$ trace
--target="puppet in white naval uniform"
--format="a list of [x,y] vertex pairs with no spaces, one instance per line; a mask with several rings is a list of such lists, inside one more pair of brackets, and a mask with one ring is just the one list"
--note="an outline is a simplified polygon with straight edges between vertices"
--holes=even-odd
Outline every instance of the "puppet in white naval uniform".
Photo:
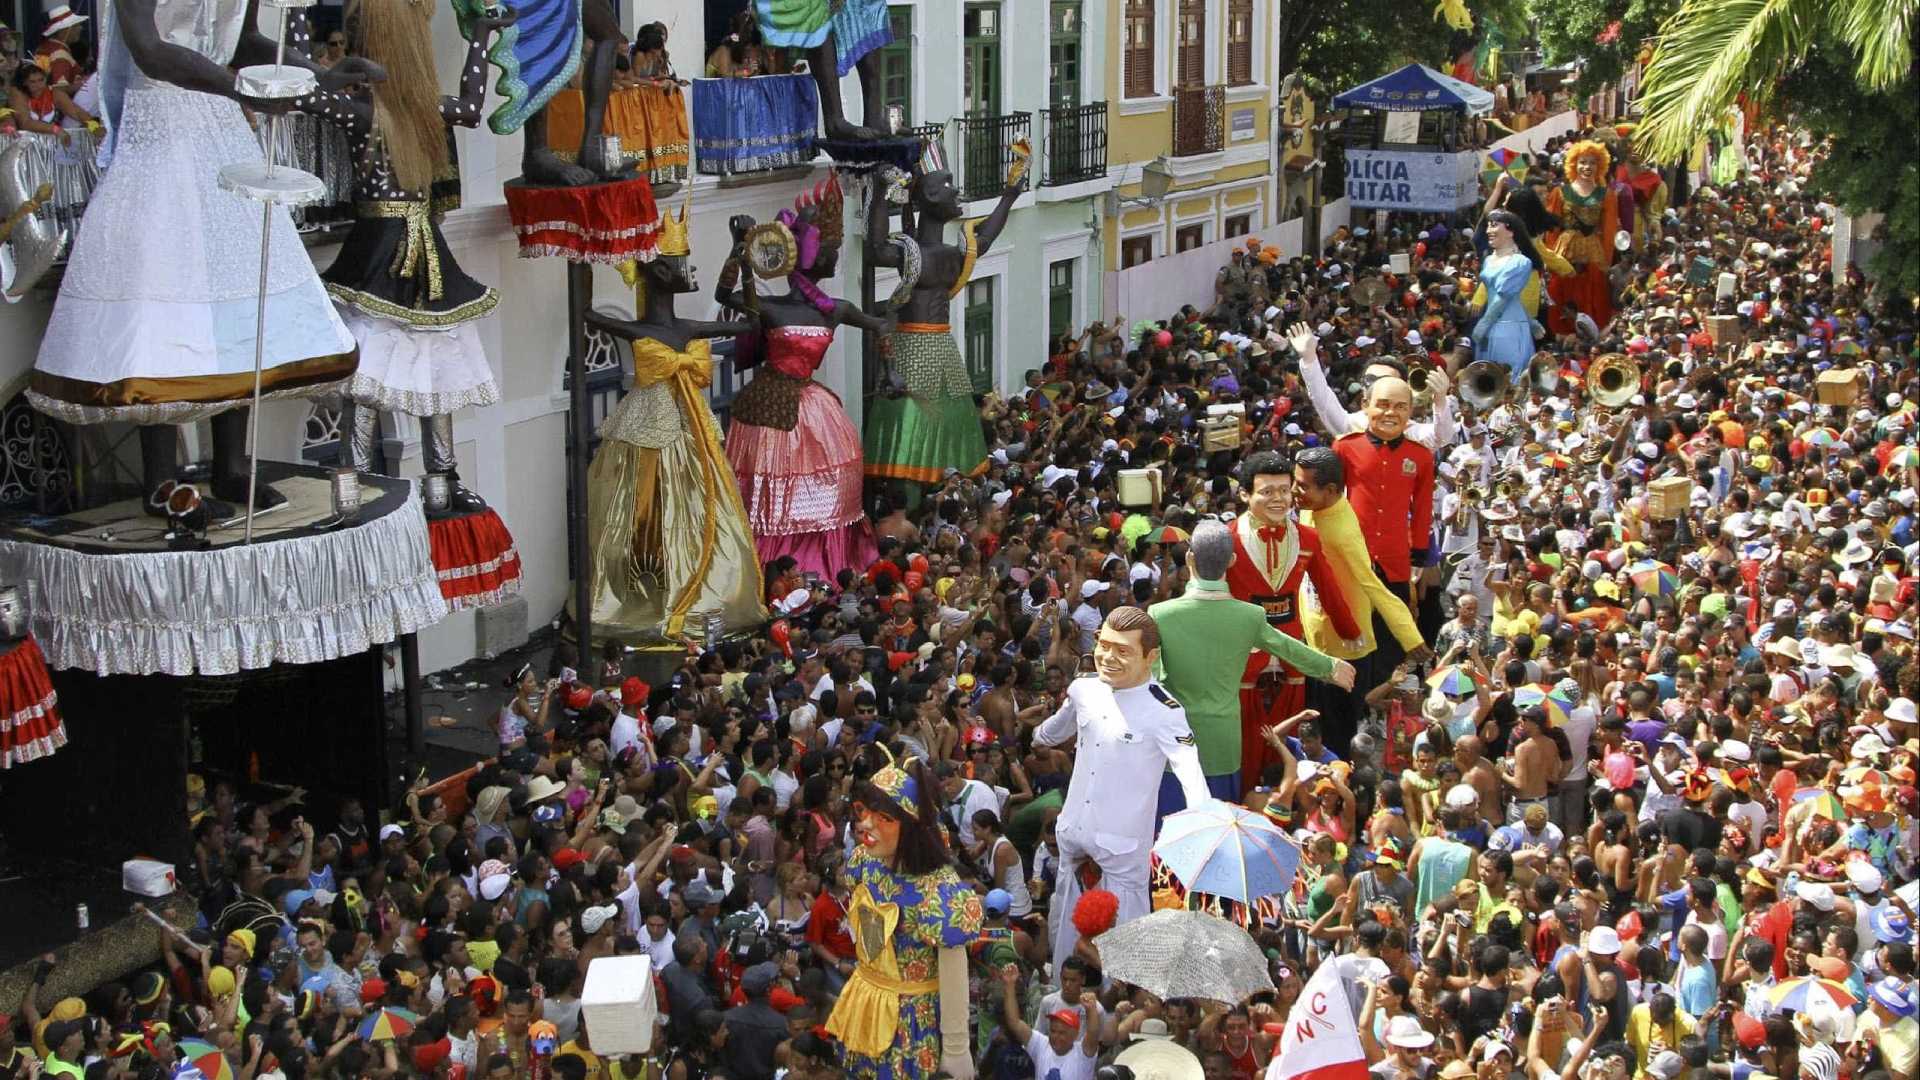
[[[1053,747],[1077,738],[1074,770],[1057,826],[1060,853],[1055,904],[1070,915],[1081,893],[1080,865],[1091,862],[1100,872],[1099,886],[1115,894],[1118,904],[1115,926],[1150,913],[1149,873],[1160,778],[1169,767],[1178,779],[1190,810],[1213,802],[1201,769],[1195,741],[1181,704],[1150,676],[1160,645],[1157,624],[1145,610],[1122,606],[1109,613],[1098,633],[1095,650],[1097,677],[1083,677],[1071,683],[1062,707],[1036,730],[1034,743]],[[1063,917],[1055,938],[1053,959],[1056,972],[1072,952],[1078,936],[1070,917]]]

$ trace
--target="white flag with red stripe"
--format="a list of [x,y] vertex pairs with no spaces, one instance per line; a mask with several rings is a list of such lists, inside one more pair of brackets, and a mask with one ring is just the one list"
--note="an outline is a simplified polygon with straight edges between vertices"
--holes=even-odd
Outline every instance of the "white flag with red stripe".
[[1288,1015],[1278,1052],[1267,1070],[1266,1080],[1367,1080],[1368,1065],[1358,1034],[1352,1007],[1338,970],[1339,964],[1322,962],[1308,982]]

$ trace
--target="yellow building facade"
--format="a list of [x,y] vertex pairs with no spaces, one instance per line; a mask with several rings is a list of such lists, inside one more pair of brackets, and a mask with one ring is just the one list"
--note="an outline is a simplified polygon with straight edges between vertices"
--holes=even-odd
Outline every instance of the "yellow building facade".
[[1109,104],[1109,160],[1117,195],[1102,223],[1106,270],[1115,271],[1267,228],[1281,220],[1275,204],[1272,128],[1278,96],[1274,51],[1280,0],[1111,0],[1106,93]]

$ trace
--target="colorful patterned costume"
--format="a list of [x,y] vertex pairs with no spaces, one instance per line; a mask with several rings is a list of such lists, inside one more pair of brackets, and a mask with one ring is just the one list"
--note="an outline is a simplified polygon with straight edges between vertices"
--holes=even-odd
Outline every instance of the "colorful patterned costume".
[[843,567],[863,572],[876,556],[875,540],[861,503],[863,477],[860,441],[836,394],[811,378],[836,336],[832,327],[794,325],[771,328],[765,335],[766,361],[750,383],[733,399],[726,449],[739,484],[762,564],[788,554],[831,582]]
[[845,1074],[855,1080],[904,1080],[929,1076],[939,1069],[941,1050],[939,1018],[939,949],[969,946],[981,932],[983,914],[979,895],[961,883],[950,867],[917,878],[898,874],[863,847],[857,847],[845,871],[853,884],[853,898],[846,921],[857,949],[857,966],[827,1022],[827,1030],[846,1045]]
[[[1606,327],[1614,312],[1608,271],[1613,261],[1615,235],[1621,227],[1618,204],[1607,184],[1611,156],[1597,143],[1583,142],[1568,150],[1564,164],[1569,180],[1554,187],[1546,197],[1546,209],[1567,224],[1544,238],[1544,246],[1570,261],[1574,268],[1572,274],[1555,276],[1549,283],[1549,292],[1557,304],[1549,314],[1549,326],[1556,334],[1574,334],[1573,315],[1562,306],[1571,301],[1600,327]],[[1591,194],[1581,195],[1571,182],[1578,162],[1589,156],[1597,157],[1596,185]]]
[[973,384],[949,325],[901,323],[890,337],[893,365],[909,393],[900,397],[876,396],[868,403],[865,438],[866,472],[869,476],[938,483],[949,466],[971,475],[986,468],[987,452],[979,417],[972,398]]
[[765,42],[770,46],[793,49],[811,49],[823,43],[830,31],[835,38],[837,55],[837,73],[843,77],[853,70],[856,63],[868,53],[892,42],[885,0],[841,0],[837,4],[829,0],[754,0]]
[[653,338],[633,342],[634,385],[606,420],[589,475],[589,527],[594,538],[591,591],[595,629],[621,640],[680,634],[690,617],[718,609],[729,627],[748,626],[763,619],[761,574],[743,506],[704,392],[712,377],[709,341],[696,338],[681,352]]

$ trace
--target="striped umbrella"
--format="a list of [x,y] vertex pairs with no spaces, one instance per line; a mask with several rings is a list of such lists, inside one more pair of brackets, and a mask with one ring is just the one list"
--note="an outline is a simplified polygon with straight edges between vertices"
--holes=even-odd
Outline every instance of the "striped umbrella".
[[385,1007],[367,1016],[359,1025],[358,1034],[363,1039],[371,1041],[403,1039],[412,1032],[419,1019],[418,1015],[408,1010],[394,1007]]
[[1840,442],[1841,437],[1840,432],[1831,427],[1816,427],[1805,433],[1802,437],[1802,441],[1808,445],[1822,448],[1834,445]]
[[1643,594],[1662,596],[1671,596],[1677,594],[1679,587],[1678,577],[1673,567],[1657,560],[1645,560],[1634,564],[1628,568],[1629,575],[1636,591]]
[[235,1080],[236,1073],[223,1053],[216,1047],[202,1040],[188,1039],[175,1044],[182,1061],[194,1067],[207,1080]]
[[1558,687],[1535,684],[1517,688],[1514,692],[1514,703],[1517,708],[1524,709],[1537,705],[1545,709],[1550,724],[1558,727],[1567,723],[1576,704],[1566,692]]
[[1482,681],[1481,675],[1465,665],[1449,665],[1435,671],[1427,680],[1429,686],[1447,695],[1462,696],[1475,694]]
[[1920,446],[1907,445],[1895,449],[1889,456],[1889,468],[1920,468]]
[[1807,1012],[1826,1005],[1836,1009],[1850,1009],[1860,1000],[1842,983],[1815,976],[1804,976],[1783,981],[1768,992],[1769,1002],[1778,1011]]
[[1794,804],[1811,801],[1816,805],[1810,813],[1817,817],[1825,817],[1831,820],[1844,822],[1847,816],[1841,801],[1834,793],[1824,788],[1804,788],[1795,792],[1793,799]]
[[1167,525],[1159,528],[1150,533],[1146,539],[1150,542],[1163,545],[1187,542],[1190,538],[1186,531],[1175,526]]

